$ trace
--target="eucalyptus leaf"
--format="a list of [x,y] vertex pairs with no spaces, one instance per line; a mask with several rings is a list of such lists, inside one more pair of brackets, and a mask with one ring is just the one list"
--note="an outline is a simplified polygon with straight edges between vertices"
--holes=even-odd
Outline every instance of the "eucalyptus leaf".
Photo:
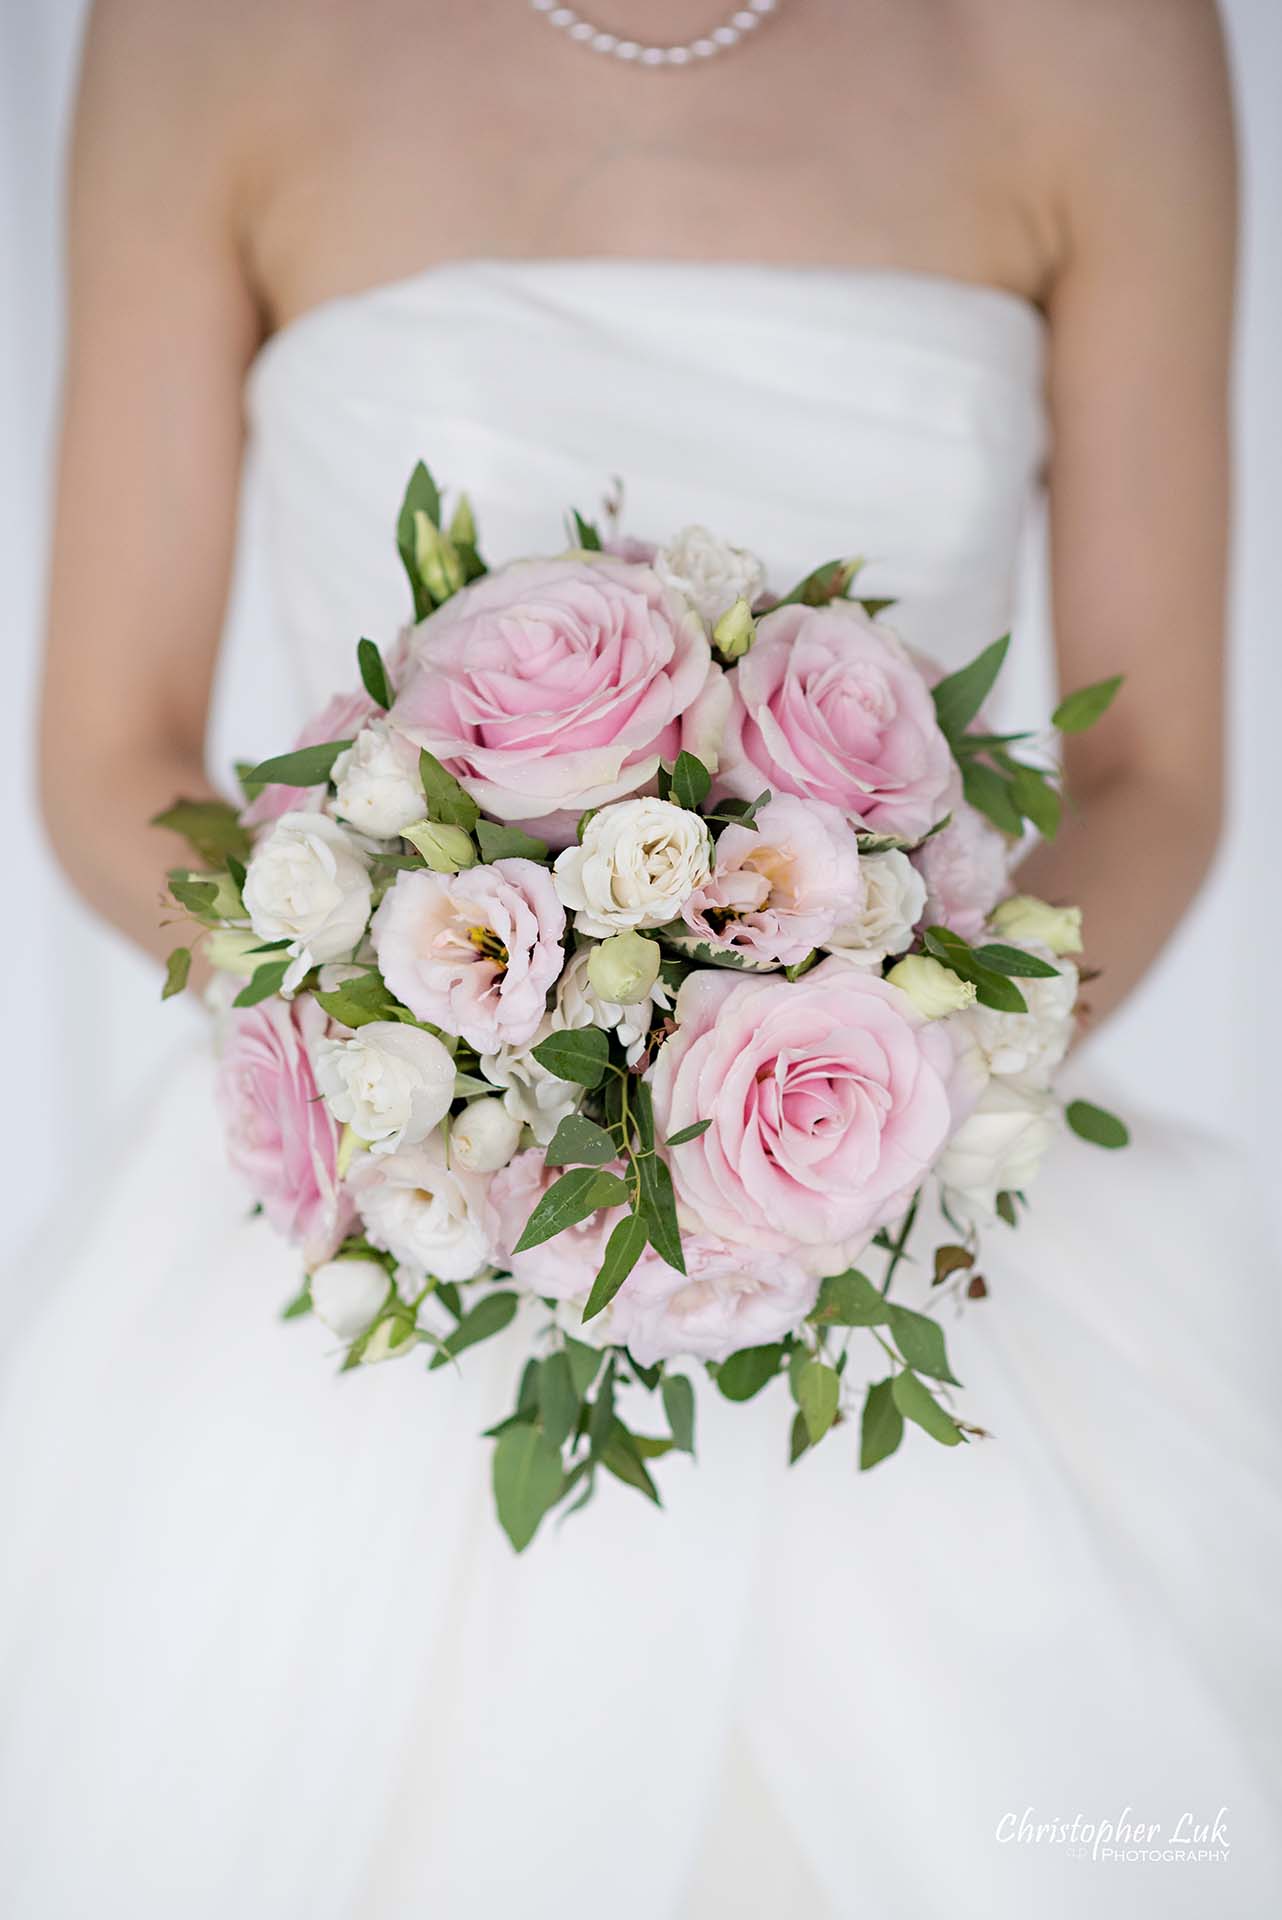
[[678,1273],[686,1273],[671,1175],[666,1162],[651,1150],[645,1150],[637,1161],[639,1193],[638,1208],[645,1221],[650,1242],[662,1259]]
[[516,1424],[498,1437],[493,1462],[493,1487],[499,1520],[518,1554],[531,1542],[545,1513],[561,1497],[563,1480],[559,1451],[537,1427]]
[[538,1378],[538,1403],[542,1429],[548,1441],[559,1450],[575,1428],[579,1413],[579,1398],[574,1386],[569,1360],[563,1351],[555,1351],[543,1361]]
[[392,705],[392,696],[382,656],[376,644],[368,638],[362,638],[358,643],[357,653],[360,676],[366,691],[377,706],[385,710]]
[[793,1465],[810,1449],[811,1443],[804,1416],[798,1409],[794,1417],[790,1433],[789,1464]]
[[546,1150],[545,1158],[547,1166],[581,1165],[602,1166],[617,1158],[617,1145],[609,1133],[581,1115],[571,1113],[560,1121]]
[[167,889],[175,902],[197,918],[209,917],[218,897],[218,885],[214,882],[175,874],[170,876]]
[[419,754],[419,772],[429,817],[438,824],[456,826],[470,833],[478,823],[479,807],[454,776],[431,754],[424,749]]
[[635,1266],[646,1245],[648,1236],[646,1223],[639,1214],[629,1213],[616,1223],[609,1236],[601,1266],[595,1278],[582,1314],[582,1321],[586,1323],[604,1310],[617,1293]]
[[251,1007],[278,993],[292,962],[287,959],[267,962],[257,968],[249,981],[236,996],[232,1004],[238,1008]]
[[673,770],[671,784],[671,799],[679,806],[696,813],[707,798],[711,784],[711,775],[704,763],[691,753],[683,750],[678,755]]
[[165,980],[162,990],[162,1001],[181,993],[187,985],[192,957],[191,950],[183,945],[171,951],[167,959]]
[[679,1450],[694,1455],[695,1397],[693,1385],[688,1377],[680,1374],[669,1374],[663,1378],[661,1389],[663,1406],[675,1447]]
[[601,1454],[601,1460],[606,1469],[622,1482],[641,1492],[658,1507],[662,1504],[656,1487],[640,1455],[632,1443],[635,1438],[616,1420],[613,1430]]
[[531,1213],[514,1251],[521,1252],[540,1244],[585,1219],[603,1207],[613,1207],[628,1201],[629,1193],[626,1183],[616,1175],[590,1167],[577,1167],[563,1175],[546,1190]]
[[809,1316],[811,1323],[819,1325],[872,1326],[886,1323],[889,1313],[888,1306],[879,1289],[862,1273],[852,1269],[823,1279],[817,1303]]
[[939,1443],[948,1446],[955,1446],[961,1443],[963,1436],[957,1424],[920,1379],[912,1371],[903,1371],[894,1376],[891,1385],[894,1404],[903,1417],[912,1421]]
[[1057,976],[1059,969],[1026,950],[1003,943],[988,943],[972,949],[975,960],[983,969],[1007,976],[1034,978],[1052,978]]
[[1012,784],[1007,776],[976,760],[966,759],[962,765],[962,781],[964,797],[968,804],[982,814],[1003,833],[1015,838],[1022,832],[1021,815],[1014,798]]
[[1003,666],[1011,642],[1008,634],[987,647],[968,665],[940,681],[933,689],[933,700],[939,725],[950,741],[957,741],[980,710]]
[[740,1350],[729,1356],[719,1367],[716,1378],[718,1389],[729,1400],[740,1402],[753,1398],[778,1372],[785,1348],[779,1342]]
[[506,858],[522,858],[537,862],[545,862],[550,851],[547,842],[525,833],[521,828],[512,825],[498,824],[478,818],[475,827],[475,833],[483,861],[489,863]]
[[1124,1147],[1129,1143],[1129,1131],[1124,1122],[1106,1110],[1084,1100],[1073,1100],[1065,1109],[1066,1118],[1071,1129],[1082,1139],[1092,1144],[1113,1150]]
[[1123,684],[1123,676],[1116,675],[1075,691],[1062,700],[1052,715],[1052,725],[1062,733],[1076,733],[1084,731],[1096,723],[1108,708]]
[[938,1322],[931,1317],[899,1305],[890,1305],[889,1310],[889,1327],[904,1361],[914,1370],[955,1385],[960,1385],[951,1371],[947,1360],[944,1334]]
[[567,1336],[564,1343],[564,1348],[571,1370],[571,1374],[576,1393],[581,1401],[585,1399],[602,1365],[603,1355],[601,1350]]
[[482,1296],[474,1307],[465,1313],[444,1339],[429,1364],[429,1370],[436,1370],[465,1350],[499,1333],[509,1325],[517,1312],[518,1296],[511,1291],[493,1291]]
[[711,1125],[711,1119],[705,1119],[693,1123],[667,1138],[664,1144],[669,1149],[685,1144],[701,1136]]
[[868,1387],[861,1421],[860,1470],[868,1470],[893,1453],[899,1447],[903,1433],[903,1416],[894,1398],[892,1379],[887,1379]]
[[224,801],[179,798],[168,808],[152,817],[150,824],[173,832],[185,839],[201,859],[215,866],[222,865],[230,853],[245,861],[252,850],[251,836],[241,824],[236,810]]
[[259,763],[252,771],[251,780],[262,785],[274,784],[304,789],[328,783],[335,760],[354,743],[350,738],[297,749]]
[[594,1027],[557,1030],[532,1049],[533,1057],[550,1072],[559,1078],[590,1088],[598,1086],[603,1076],[608,1058],[608,1037],[602,1030]]
[[839,1408],[840,1381],[835,1369],[816,1359],[811,1359],[802,1367],[797,1384],[797,1399],[812,1444],[816,1444],[827,1432],[835,1420]]
[[598,529],[575,509],[571,509],[569,516],[572,540],[580,551],[602,551],[602,543]]
[[1010,769],[1010,790],[1012,801],[1019,811],[1047,841],[1055,839],[1062,819],[1062,800],[1059,792],[1044,773],[1021,762],[1012,762]]

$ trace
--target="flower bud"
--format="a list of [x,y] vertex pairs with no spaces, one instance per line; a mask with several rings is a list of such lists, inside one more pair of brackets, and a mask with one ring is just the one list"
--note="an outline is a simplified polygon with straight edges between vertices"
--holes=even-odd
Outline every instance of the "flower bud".
[[466,1171],[481,1174],[493,1172],[507,1165],[514,1155],[521,1135],[521,1122],[509,1112],[500,1098],[481,1097],[470,1102],[452,1124],[450,1132],[450,1159]]
[[1033,896],[1015,895],[1002,902],[990,915],[990,923],[994,929],[1016,942],[1040,944],[1059,957],[1082,952],[1082,916],[1080,908],[1073,906],[1057,908]]
[[926,1019],[933,1020],[961,1010],[975,1002],[978,991],[973,983],[965,981],[938,960],[926,955],[910,955],[897,963],[886,975],[887,981],[905,993]]
[[449,535],[441,533],[422,509],[414,512],[415,562],[420,577],[435,601],[439,603],[448,599],[464,585],[464,571],[458,551]]
[[466,493],[461,493],[449,524],[448,536],[451,541],[459,546],[475,547],[477,542],[477,530],[474,516],[470,501]]
[[213,969],[249,978],[269,957],[253,951],[263,945],[258,936],[249,930],[226,928],[213,931],[204,945],[204,952]]
[[456,826],[437,823],[426,818],[403,829],[402,837],[410,842],[423,857],[430,869],[442,873],[454,873],[474,866],[478,858],[471,838],[463,829]]
[[415,1351],[418,1344],[414,1324],[407,1319],[392,1316],[378,1323],[360,1355],[361,1364],[372,1364],[392,1358],[403,1357]]
[[755,637],[756,626],[748,600],[741,595],[717,621],[713,629],[713,644],[723,660],[730,664],[742,657],[750,648]]
[[344,1341],[356,1340],[371,1325],[387,1300],[389,1288],[388,1274],[382,1263],[368,1258],[332,1259],[317,1268],[311,1276],[310,1289],[313,1309],[322,1322]]
[[648,997],[660,971],[661,955],[657,943],[634,931],[626,931],[610,937],[590,949],[587,967],[588,979],[593,989],[602,1000],[624,1006],[639,1003]]

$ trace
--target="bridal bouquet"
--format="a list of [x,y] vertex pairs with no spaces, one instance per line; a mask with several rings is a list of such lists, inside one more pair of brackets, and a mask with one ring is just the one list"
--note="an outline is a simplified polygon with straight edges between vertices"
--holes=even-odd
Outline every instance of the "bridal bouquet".
[[[1062,809],[1056,774],[981,716],[1008,642],[947,677],[908,650],[880,618],[887,604],[856,597],[857,563],[833,561],[775,597],[756,558],[689,527],[659,550],[602,536],[576,513],[570,552],[487,569],[466,498],[446,525],[435,483],[416,468],[397,525],[416,616],[388,657],[359,641],[359,686],[332,699],[287,754],[241,772],[245,806],[181,801],[158,819],[194,844],[202,864],[169,874],[168,890],[227,989],[218,1093],[232,1159],[270,1222],[299,1247],[306,1284],[286,1315],[316,1314],[342,1345],[345,1367],[419,1353],[437,1370],[506,1329],[519,1372],[513,1411],[491,1431],[498,1517],[519,1551],[552,1508],[583,1505],[604,1470],[657,1502],[652,1463],[670,1449],[694,1451],[694,1374],[744,1402],[781,1374],[792,1397],[792,1459],[855,1417],[865,1469],[897,1449],[907,1421],[948,1447],[979,1431],[958,1417],[938,1303],[983,1294],[978,1233],[996,1219],[1014,1227],[1034,1172],[1065,1118],[1052,1083],[1074,1027],[1080,914],[1013,892],[1008,873],[1026,824],[1049,837]],[[926,1191],[952,1237],[932,1249],[933,1288],[920,1311],[891,1296]],[[1117,689],[1110,681],[1071,695],[1054,716],[1065,732],[1091,724]],[[1066,1123],[1104,1147],[1124,1144],[1125,1128],[1100,1108],[1073,1102]],[[857,1408],[845,1377],[854,1339],[882,1359]],[[185,986],[192,944],[170,956],[166,994]],[[632,1431],[623,1414],[639,1401],[661,1432]]]

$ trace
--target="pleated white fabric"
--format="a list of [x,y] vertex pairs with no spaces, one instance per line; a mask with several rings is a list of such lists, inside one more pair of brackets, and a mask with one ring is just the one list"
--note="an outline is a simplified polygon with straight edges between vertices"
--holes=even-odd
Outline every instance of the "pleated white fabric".
[[[1263,1915],[1277,1898],[1279,1495],[1276,1278],[1219,1149],[1140,1114],[1125,1161],[1067,1141],[1043,1178],[1029,1222],[993,1248],[990,1298],[965,1310],[949,1335],[969,1410],[994,1437],[948,1455],[917,1434],[893,1462],[860,1479],[846,1434],[786,1470],[787,1395],[773,1388],[745,1411],[701,1395],[700,1467],[669,1463],[665,1514],[616,1487],[517,1562],[492,1521],[480,1429],[507,1409],[520,1331],[428,1380],[412,1360],[336,1379],[323,1328],[274,1324],[296,1274],[223,1168],[203,1056],[187,1051],[123,1126],[97,1195],[32,1256],[48,1292],[8,1350],[0,1432],[0,1909],[15,1919],[378,1920],[425,1912],[462,1920],[806,1914],[889,1920]],[[1043,452],[1041,321],[1011,296],[929,277],[599,263],[451,267],[323,308],[287,329],[259,358],[249,393],[276,593],[274,657],[231,660],[222,701],[227,747],[268,747],[350,675],[356,636],[391,637],[405,612],[390,523],[414,458],[473,495],[492,555],[553,548],[567,503],[591,512],[610,473],[626,476],[632,530],[663,533],[695,517],[763,553],[776,579],[853,548],[869,554],[868,591],[898,595],[901,631],[956,664],[1008,620],[1018,535]],[[1002,1833],[1032,1821],[1145,1822],[1162,1836],[1223,1817],[1228,1859],[1106,1860]],[[1107,1098],[1088,1054],[1074,1071]]]

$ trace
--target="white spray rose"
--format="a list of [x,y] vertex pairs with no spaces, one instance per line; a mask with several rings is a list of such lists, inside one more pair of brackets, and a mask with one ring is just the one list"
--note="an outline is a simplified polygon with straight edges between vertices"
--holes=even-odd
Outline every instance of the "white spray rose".
[[506,1107],[501,1099],[481,1097],[470,1102],[452,1124],[450,1131],[450,1162],[478,1174],[491,1173],[507,1165],[515,1153],[521,1136],[522,1124]]
[[420,1029],[389,1020],[364,1024],[349,1038],[320,1039],[314,1051],[314,1069],[317,1085],[335,1119],[347,1126],[378,1155],[422,1142],[448,1112],[454,1094],[455,1070],[453,1058],[438,1038]]
[[335,760],[332,776],[336,784],[335,811],[355,828],[378,838],[394,837],[424,816],[424,794],[419,775],[419,756],[415,745],[385,720],[374,719],[360,729],[351,746]]
[[324,814],[292,811],[281,816],[259,842],[249,862],[243,895],[254,933],[262,943],[286,938],[295,963],[286,977],[285,988],[289,992],[312,964],[349,956],[359,944],[369,918],[372,896],[370,877],[360,848],[345,828]]
[[552,1073],[535,1058],[532,1050],[554,1030],[554,1021],[546,1015],[529,1043],[521,1047],[504,1046],[479,1058],[481,1074],[503,1092],[503,1107],[516,1122],[530,1128],[538,1144],[547,1146],[562,1118],[578,1110],[584,1090]]
[[720,541],[704,527],[693,524],[681,530],[668,545],[659,550],[654,562],[655,569],[665,584],[686,596],[711,628],[740,597],[751,605],[764,591],[766,576],[762,562],[752,553]]
[[656,1010],[665,1011],[672,1005],[671,992],[657,976],[647,995],[638,1002],[626,1004],[605,999],[597,992],[592,979],[592,955],[597,949],[580,949],[570,958],[558,984],[556,1002],[549,1019],[549,1031],[594,1026],[616,1034],[630,1064],[634,1064],[642,1053]]
[[687,900],[709,878],[709,836],[701,817],[668,801],[645,796],[604,806],[589,821],[580,844],[566,849],[555,861],[554,879],[558,895],[580,931],[601,938],[625,930],[660,926],[675,918]]
[[1057,1104],[1050,1093],[1006,1080],[992,1080],[977,1105],[950,1140],[935,1169],[952,1211],[979,1224],[995,1217],[997,1195],[1004,1191],[1023,1191],[1034,1178],[1060,1127]]
[[349,1342],[357,1338],[372,1324],[388,1298],[389,1288],[388,1274],[381,1263],[367,1258],[334,1259],[316,1268],[311,1275],[310,1289],[313,1308],[318,1317],[342,1340]]
[[385,1156],[364,1155],[349,1176],[368,1239],[416,1275],[431,1275],[442,1281],[464,1281],[475,1277],[490,1265],[491,1254],[483,1223],[484,1183],[457,1166],[447,1166],[441,1137],[435,1134],[422,1143]]
[[976,987],[930,956],[910,955],[898,962],[886,975],[887,982],[897,987],[909,997],[926,1020],[942,1018],[971,1006],[976,1000]]
[[869,971],[879,971],[886,956],[903,952],[912,941],[914,928],[924,912],[926,897],[925,881],[904,852],[893,850],[860,856],[859,867],[864,883],[864,900],[855,918],[837,928],[823,949],[850,964]]
[[998,905],[990,916],[990,925],[1004,937],[1019,942],[1036,943],[1058,956],[1076,954],[1082,952],[1082,914],[1080,908],[1073,906],[1057,908],[1033,896],[1015,894]]
[[[1074,1028],[1074,1011],[1078,988],[1078,972],[1071,961],[1060,959],[1055,977],[1021,978],[1016,982],[1027,1004],[1027,1012],[1001,1012],[977,1004],[965,1014],[966,1028],[981,1050],[993,1075],[1015,1079],[1034,1087],[1047,1087],[1070,1046]],[[1047,948],[1024,942],[1025,950],[1050,963],[1052,957]]]

